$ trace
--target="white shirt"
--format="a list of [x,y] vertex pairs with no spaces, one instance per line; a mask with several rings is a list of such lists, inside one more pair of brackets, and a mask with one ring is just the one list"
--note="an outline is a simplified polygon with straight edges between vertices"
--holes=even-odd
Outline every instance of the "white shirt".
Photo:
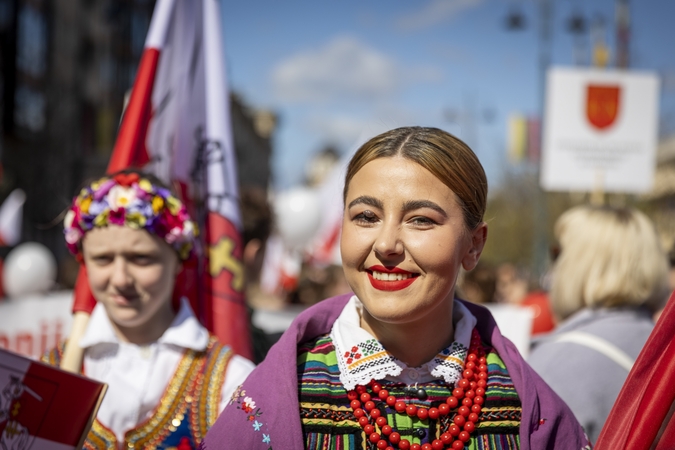
[[454,323],[454,342],[446,348],[440,350],[436,356],[419,367],[411,367],[388,352],[377,339],[359,325],[363,305],[356,296],[352,296],[335,322],[330,335],[336,350],[341,381],[347,390],[353,389],[356,385],[365,385],[372,380],[384,379],[413,385],[438,379],[443,379],[450,385],[454,385],[461,377],[473,329],[478,321],[465,306],[456,300],[453,306],[453,317],[447,317]]
[[[182,298],[180,310],[171,325],[157,341],[149,345],[143,346],[122,342],[117,337],[104,308],[101,304],[96,304],[85,333],[79,344],[85,350],[84,369],[86,376],[108,384],[108,389],[98,413],[97,418],[102,424],[114,432],[119,442],[123,442],[125,433],[150,417],[158,404],[186,349],[202,351],[207,348],[209,336],[207,330],[199,323],[186,300]],[[219,411],[223,410],[233,392],[245,379],[255,366],[252,362],[238,355],[233,355],[228,364],[220,399]]]

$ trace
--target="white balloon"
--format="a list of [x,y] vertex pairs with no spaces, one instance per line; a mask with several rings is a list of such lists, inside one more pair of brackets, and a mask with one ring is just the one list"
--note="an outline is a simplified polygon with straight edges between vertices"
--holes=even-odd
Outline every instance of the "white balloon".
[[55,283],[57,269],[56,260],[48,248],[38,242],[27,242],[17,246],[8,254],[4,262],[3,273],[3,287],[8,297],[15,298],[38,293],[46,293]]
[[274,207],[276,215],[276,221],[277,228],[285,244],[290,248],[299,248],[307,244],[318,230],[321,220],[321,210],[319,196],[315,190],[309,188],[299,187],[282,192],[278,194],[274,202]]

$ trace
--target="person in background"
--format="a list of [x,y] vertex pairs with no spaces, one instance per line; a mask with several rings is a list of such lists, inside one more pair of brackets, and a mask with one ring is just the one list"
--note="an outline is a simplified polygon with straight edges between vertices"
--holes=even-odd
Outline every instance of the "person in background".
[[249,310],[251,338],[253,349],[253,359],[256,364],[262,361],[271,347],[281,335],[268,333],[254,324],[254,316],[258,307],[278,304],[283,300],[277,296],[264,292],[260,287],[260,276],[264,259],[266,243],[273,226],[273,214],[264,189],[257,187],[243,187],[240,192],[240,205],[242,216],[243,231],[242,236],[246,299]]
[[202,449],[393,449],[412,450],[480,448],[485,449],[548,448],[581,450],[589,444],[571,411],[525,362],[510,341],[503,337],[487,309],[455,298],[455,285],[460,267],[470,271],[477,265],[487,237],[487,225],[483,220],[487,197],[487,180],[480,162],[468,146],[452,135],[435,128],[407,127],[395,129],[372,138],[357,151],[348,166],[343,194],[344,206],[341,241],[342,267],[352,293],[323,300],[300,314],[263,361],[244,382],[200,445]]
[[[68,249],[85,265],[91,290],[97,302],[79,346],[84,349],[82,374],[108,384],[108,390],[85,444],[87,449],[159,448],[196,449],[235,389],[253,369],[254,365],[242,357],[233,354],[229,347],[222,345],[197,320],[186,298],[175,299],[177,276],[194,249],[197,230],[184,205],[154,177],[137,171],[125,171],[98,180],[83,188],[75,198],[65,217],[64,230]],[[63,345],[46,354],[44,360],[58,366],[63,354]]]
[[486,304],[495,302],[496,284],[496,271],[493,265],[480,261],[472,271],[462,271],[457,283],[458,292],[458,296],[473,303],[480,304]]
[[579,206],[565,212],[555,224],[555,235],[561,249],[553,268],[550,296],[553,309],[560,323],[554,332],[534,341],[528,362],[570,407],[592,441],[596,440],[635,359],[638,355],[653,328],[652,312],[662,306],[668,295],[668,269],[667,260],[652,223],[643,213],[631,208]]

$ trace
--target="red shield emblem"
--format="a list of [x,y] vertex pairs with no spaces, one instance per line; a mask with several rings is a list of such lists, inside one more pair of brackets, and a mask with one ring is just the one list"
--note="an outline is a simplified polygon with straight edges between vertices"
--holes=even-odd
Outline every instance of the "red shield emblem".
[[596,128],[602,130],[612,125],[615,121],[618,114],[620,103],[620,86],[596,85],[588,85],[587,92],[587,100],[586,107],[587,117],[590,123]]

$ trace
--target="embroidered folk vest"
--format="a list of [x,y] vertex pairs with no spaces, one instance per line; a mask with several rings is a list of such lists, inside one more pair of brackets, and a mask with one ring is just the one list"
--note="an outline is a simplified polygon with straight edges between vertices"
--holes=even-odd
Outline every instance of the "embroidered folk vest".
[[[324,335],[298,348],[298,372],[300,412],[306,450],[368,449],[372,447],[353,413],[346,391],[339,379],[339,371],[335,348],[329,335]],[[484,403],[476,429],[467,445],[470,450],[511,450],[520,448],[519,433],[521,414],[521,403],[512,381],[501,358],[493,351],[487,349],[488,377]],[[428,419],[422,420],[402,414],[397,414],[392,408],[386,408],[388,423],[412,443],[425,444],[437,439],[448,425],[447,421],[454,416],[454,411],[446,418],[436,420]],[[382,380],[381,384],[392,395],[420,407],[437,406],[451,394],[452,389],[441,380],[418,384],[416,388],[424,388],[429,397],[425,400],[411,401],[405,383]]]
[[[232,355],[231,349],[219,343],[215,337],[211,336],[206,351],[186,350],[158,405],[150,418],[125,434],[124,448],[129,449],[184,450],[196,449],[206,433],[216,420],[219,413],[218,409],[227,365]],[[115,434],[95,419],[84,445],[85,450],[118,450],[118,445]],[[43,359],[47,363],[58,366],[62,357],[63,345],[47,353]]]

